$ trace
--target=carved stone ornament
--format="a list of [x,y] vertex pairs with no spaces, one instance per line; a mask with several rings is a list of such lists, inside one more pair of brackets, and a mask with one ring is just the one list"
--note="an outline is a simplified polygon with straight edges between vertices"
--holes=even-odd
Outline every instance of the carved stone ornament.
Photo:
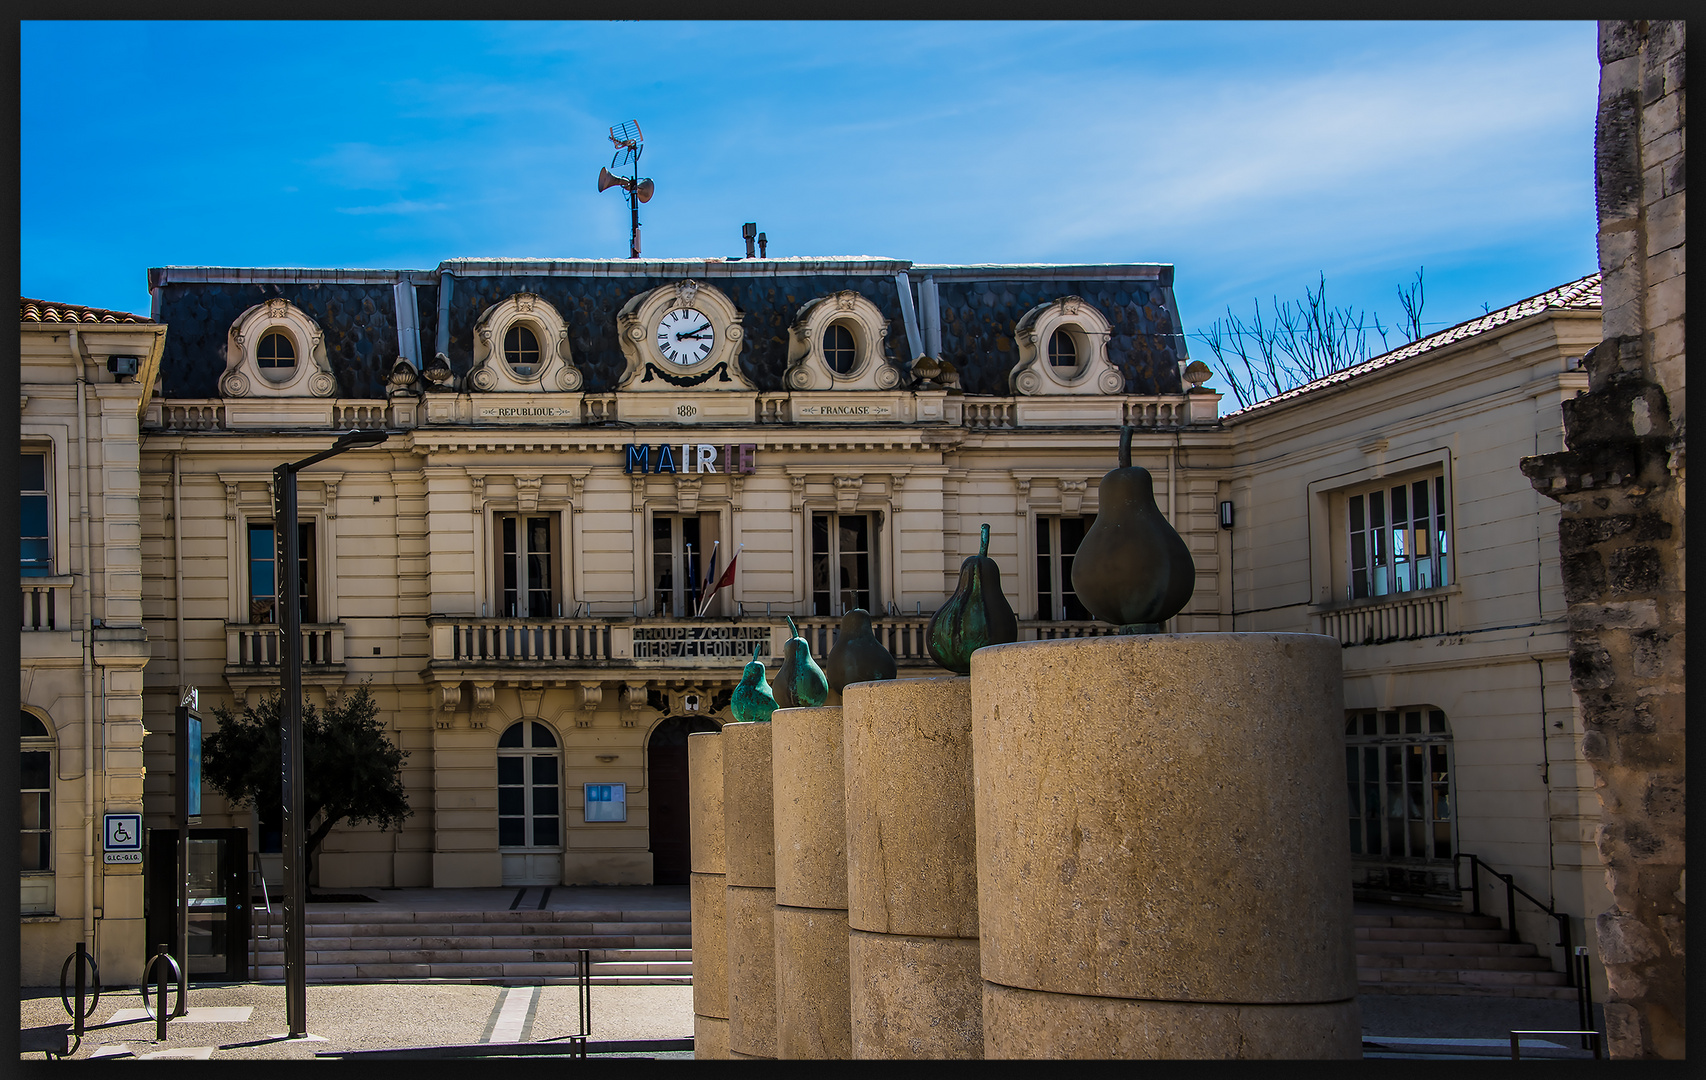
[[[229,327],[225,355],[226,367],[218,383],[222,397],[336,397],[338,386],[327,357],[321,328],[307,313],[282,298],[273,298],[245,310]],[[288,342],[295,362],[290,366],[261,367],[258,352],[262,340],[276,332]]]
[[[618,341],[627,362],[616,387],[620,391],[677,393],[688,388],[697,392],[723,390],[755,393],[758,389],[744,374],[738,361],[744,339],[743,315],[725,293],[711,285],[687,279],[639,293],[626,303],[617,315]],[[666,315],[681,308],[690,308],[703,314],[714,329],[708,352],[696,362],[678,363],[658,347],[657,335]]]
[[453,713],[459,708],[461,700],[461,684],[456,684],[440,685],[440,709],[447,713]]
[[[1107,343],[1111,336],[1111,325],[1095,306],[1076,296],[1066,296],[1032,308],[1017,323],[1014,333],[1020,356],[1008,374],[1009,389],[1016,395],[1108,395],[1124,393],[1125,376],[1107,355]],[[1073,366],[1053,365],[1048,354],[1049,343],[1058,330],[1071,342],[1076,362]]]
[[518,510],[527,514],[537,510],[540,492],[542,485],[542,477],[534,476],[517,476],[514,481],[516,490]]
[[836,476],[834,479],[837,508],[839,513],[851,513],[856,509],[863,485],[863,478],[859,476]]
[[580,687],[581,694],[580,707],[583,711],[591,712],[596,711],[600,706],[603,699],[603,684],[599,682],[581,682]]
[[[583,384],[583,375],[573,362],[570,352],[566,321],[552,305],[536,294],[517,293],[486,309],[475,324],[474,357],[467,383],[476,392],[578,392]],[[537,361],[528,369],[512,365],[505,356],[504,343],[511,328],[522,327],[532,334],[539,351]]]
[[[874,303],[855,290],[844,290],[810,300],[800,308],[790,329],[788,365],[783,384],[795,391],[828,390],[891,390],[900,384],[901,372],[886,356],[887,321]],[[846,372],[836,372],[829,364],[822,345],[831,326],[840,326],[851,336],[856,358]]]

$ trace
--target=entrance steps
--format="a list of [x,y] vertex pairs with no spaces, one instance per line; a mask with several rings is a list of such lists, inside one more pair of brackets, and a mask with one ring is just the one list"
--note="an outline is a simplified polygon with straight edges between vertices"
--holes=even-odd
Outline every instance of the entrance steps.
[[1512,943],[1496,917],[1464,914],[1373,914],[1360,910],[1353,917],[1360,994],[1428,994],[1572,1000],[1577,996],[1566,975],[1552,970],[1550,962],[1531,943]]
[[[590,949],[592,984],[691,984],[691,924],[684,910],[367,911],[307,910],[305,946],[308,982],[429,981],[435,980],[516,983],[571,983],[579,980],[578,949]],[[254,912],[263,937],[255,941],[254,976],[259,981],[283,980],[283,914],[275,907],[274,913]]]

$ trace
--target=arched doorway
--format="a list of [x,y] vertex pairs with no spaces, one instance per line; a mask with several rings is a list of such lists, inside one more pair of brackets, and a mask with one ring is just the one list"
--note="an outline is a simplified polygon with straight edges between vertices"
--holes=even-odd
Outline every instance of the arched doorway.
[[650,849],[654,857],[654,883],[661,885],[682,885],[690,883],[690,819],[689,815],[687,739],[690,733],[720,731],[719,723],[703,717],[672,717],[662,720],[650,735],[647,747],[649,797],[648,806]]
[[563,850],[560,743],[553,730],[538,720],[525,720],[510,725],[499,739],[497,753],[498,781],[498,839],[504,885],[554,885],[562,882],[562,854]]

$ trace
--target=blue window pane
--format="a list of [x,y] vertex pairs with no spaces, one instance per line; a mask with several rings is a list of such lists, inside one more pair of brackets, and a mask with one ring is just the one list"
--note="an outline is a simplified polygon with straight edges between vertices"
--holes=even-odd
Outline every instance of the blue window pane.
[[19,457],[20,491],[45,491],[45,454],[26,454]]

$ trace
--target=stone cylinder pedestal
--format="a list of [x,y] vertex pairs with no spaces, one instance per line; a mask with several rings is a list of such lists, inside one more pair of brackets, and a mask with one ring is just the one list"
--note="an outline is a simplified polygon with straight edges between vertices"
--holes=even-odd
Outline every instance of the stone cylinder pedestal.
[[1002,645],[974,653],[971,674],[985,1047],[989,1057],[1360,1058],[1348,845],[1344,841],[1343,704],[1339,641],[1316,635],[1250,633],[1124,636]]
[[728,1055],[728,1021],[726,907],[726,875],[724,833],[722,733],[700,732],[688,736],[690,843],[690,904],[693,956],[694,1055],[696,1059],[726,1059]]
[[774,1058],[776,1054],[775,1028],[774,861],[772,790],[772,727],[770,723],[728,723],[723,729],[723,807],[726,891],[728,1046],[732,1058]]
[[772,715],[775,872],[776,1057],[786,1059],[851,1058],[850,1001],[848,975],[847,869],[844,800],[843,710],[839,707],[777,709]]
[[971,680],[963,676],[849,684],[843,691],[846,786],[849,971],[852,1053],[856,1058],[982,1058],[984,1047],[978,942],[979,916],[971,750]]

